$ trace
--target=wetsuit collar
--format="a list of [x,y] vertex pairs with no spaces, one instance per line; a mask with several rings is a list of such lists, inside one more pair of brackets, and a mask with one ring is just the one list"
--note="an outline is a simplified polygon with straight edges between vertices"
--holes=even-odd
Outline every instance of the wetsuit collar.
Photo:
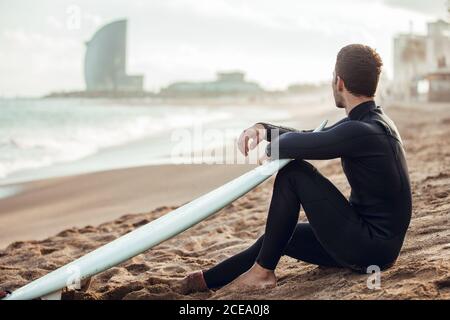
[[376,103],[373,101],[367,101],[358,105],[351,110],[348,116],[349,119],[354,120],[358,120],[362,119],[363,116],[370,111],[376,108]]

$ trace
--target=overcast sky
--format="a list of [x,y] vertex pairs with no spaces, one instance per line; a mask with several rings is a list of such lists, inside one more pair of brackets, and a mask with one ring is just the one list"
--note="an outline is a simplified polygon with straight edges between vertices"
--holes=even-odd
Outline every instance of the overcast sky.
[[328,80],[331,76],[336,54],[340,47],[355,42],[368,44],[376,48],[385,60],[387,76],[392,75],[392,37],[399,32],[407,32],[412,24],[414,31],[425,32],[426,22],[446,15],[444,0],[228,0],[131,0],[127,1],[109,0],[38,0],[0,0],[0,96],[24,95],[29,96],[42,95],[52,91],[84,90],[83,67],[85,43],[101,25],[122,18],[128,18],[128,73],[145,74],[145,89],[156,91],[174,81],[183,80],[206,80],[213,79],[217,70],[244,70],[248,78],[259,82],[268,89],[281,89],[293,82],[315,82]]

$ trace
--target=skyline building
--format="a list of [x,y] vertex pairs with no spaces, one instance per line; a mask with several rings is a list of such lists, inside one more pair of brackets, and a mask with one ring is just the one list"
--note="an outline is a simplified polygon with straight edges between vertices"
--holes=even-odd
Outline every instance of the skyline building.
[[247,81],[243,72],[237,71],[233,71],[229,72],[218,72],[216,80],[201,82],[192,82],[186,81],[173,83],[160,91],[160,95],[164,96],[183,97],[221,96],[224,95],[255,95],[264,93],[264,91],[258,83]]
[[143,75],[128,75],[126,71],[127,51],[127,20],[123,19],[109,23],[100,28],[86,44],[86,48],[84,68],[86,91],[93,92],[139,92],[143,91]]
[[[450,19],[427,23],[427,33],[423,35],[411,33],[397,35],[394,39],[394,73],[393,90],[396,98],[410,100],[415,100],[425,95],[428,101],[450,101]],[[450,14],[450,0],[448,3],[448,10]]]

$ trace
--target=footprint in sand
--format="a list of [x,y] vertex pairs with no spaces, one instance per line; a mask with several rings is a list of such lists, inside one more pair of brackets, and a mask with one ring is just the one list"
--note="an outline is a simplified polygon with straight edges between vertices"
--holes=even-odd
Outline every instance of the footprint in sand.
[[162,271],[172,273],[186,273],[186,269],[178,265],[169,265],[162,268]]
[[121,285],[113,288],[104,294],[102,298],[105,299],[119,300],[124,298],[125,296],[131,292],[138,291],[144,289],[144,285],[142,282],[136,281],[134,282],[129,282],[125,285]]
[[134,263],[136,264],[132,264],[125,267],[125,269],[133,275],[137,275],[145,272],[149,270],[151,268],[145,264],[141,263]]
[[450,277],[446,276],[448,277],[444,277],[435,281],[434,282],[434,283],[438,289],[438,290],[449,291],[450,291]]
[[40,249],[41,256],[42,255],[47,255],[52,253],[59,250],[57,249],[59,248],[54,248],[44,247]]
[[97,276],[96,277],[99,281],[107,283],[106,282],[108,281],[113,277],[122,273],[123,273],[123,270],[121,268],[115,267],[116,268],[112,268],[101,273]]

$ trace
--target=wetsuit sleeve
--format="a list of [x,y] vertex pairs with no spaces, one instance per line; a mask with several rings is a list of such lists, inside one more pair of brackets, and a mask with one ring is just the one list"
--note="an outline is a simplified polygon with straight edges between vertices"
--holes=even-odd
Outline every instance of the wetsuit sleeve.
[[[261,125],[265,128],[266,132],[265,140],[270,142],[272,139],[272,130],[278,130],[278,136],[280,136],[286,133],[291,132],[313,132],[313,129],[309,130],[299,130],[292,128],[283,126],[279,126],[267,123],[261,122],[260,122],[256,123]],[[350,119],[346,117],[337,122],[331,126],[327,127],[326,127],[321,131],[326,131],[333,128],[338,125],[349,120]]]
[[274,140],[267,146],[266,153],[274,159],[331,159],[341,157],[352,157],[357,156],[382,154],[382,150],[377,150],[377,139],[384,135],[382,131],[374,125],[358,121],[344,121],[325,131],[319,132],[292,132],[286,133]]

